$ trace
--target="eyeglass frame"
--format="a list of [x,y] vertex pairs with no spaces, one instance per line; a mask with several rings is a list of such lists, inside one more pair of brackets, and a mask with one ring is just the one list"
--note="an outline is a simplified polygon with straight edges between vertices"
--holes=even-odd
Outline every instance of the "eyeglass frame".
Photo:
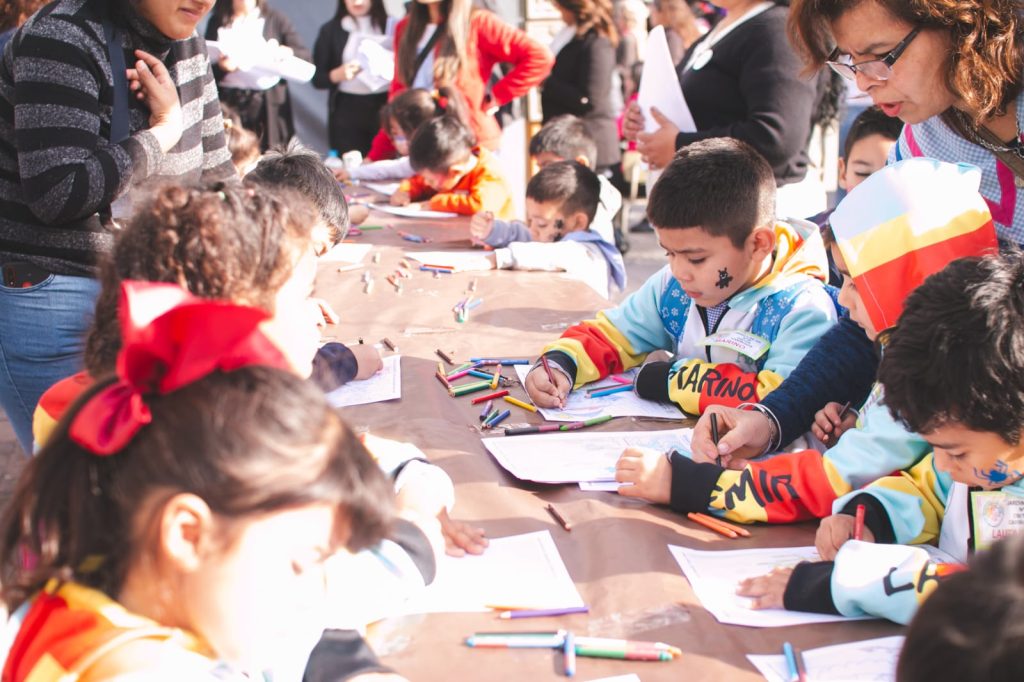
[[[835,47],[825,63],[835,72],[847,80],[855,80],[858,71],[868,78],[877,81],[887,81],[896,62],[902,55],[913,40],[923,28],[917,26],[889,52],[880,58],[862,61],[856,64],[840,62],[836,60],[839,55],[839,46]],[[885,77],[879,77],[864,71],[864,66],[880,62],[884,64],[888,71]]]

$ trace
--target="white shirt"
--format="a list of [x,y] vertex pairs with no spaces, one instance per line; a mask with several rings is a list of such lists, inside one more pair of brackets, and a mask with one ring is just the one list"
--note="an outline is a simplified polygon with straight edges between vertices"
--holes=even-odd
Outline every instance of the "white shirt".
[[[434,50],[432,49],[426,56],[420,68],[416,74],[410,87],[431,90],[434,88]],[[428,24],[425,28],[424,32],[417,46],[417,55],[421,52],[437,29],[437,24]]]
[[391,48],[394,38],[394,29],[396,21],[388,16],[384,33],[380,33],[368,14],[360,17],[344,16],[341,21],[341,27],[349,33],[342,57],[342,63],[358,62],[361,68],[355,78],[338,83],[339,91],[355,94],[372,94],[384,92],[388,89],[394,73],[394,54]]

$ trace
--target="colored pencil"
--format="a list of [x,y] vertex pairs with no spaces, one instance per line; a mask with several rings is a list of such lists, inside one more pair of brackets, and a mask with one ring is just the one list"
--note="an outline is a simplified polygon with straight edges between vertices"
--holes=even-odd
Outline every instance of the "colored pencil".
[[730,523],[718,517],[696,512],[691,512],[696,515],[704,518],[723,527],[733,531],[744,537],[750,537],[750,532],[741,526]]
[[467,369],[450,373],[446,377],[451,381],[469,375],[473,370],[471,369]]
[[431,267],[423,265],[419,267],[419,270],[441,274],[452,274],[455,272],[450,269]]
[[552,385],[556,385],[554,376],[551,369],[549,362],[545,355],[541,355],[540,360],[544,369],[546,374],[549,381]]
[[614,418],[612,415],[602,415],[604,416],[597,417],[582,421],[566,424],[559,426],[559,430],[564,431],[578,430],[578,429],[603,423],[609,421]]
[[794,648],[794,655],[798,677],[798,682],[806,682],[807,678],[806,665],[802,650],[800,649]]
[[627,378],[615,375],[610,375],[609,378],[613,381],[622,384],[632,384],[633,382],[632,380]]
[[504,433],[505,436],[512,436],[559,431],[561,426],[557,424],[546,424],[544,425],[538,425],[506,429]]
[[502,390],[490,394],[477,397],[471,400],[471,404],[475,404],[500,398],[506,395],[510,392],[507,390]]
[[498,415],[494,418],[487,422],[487,427],[492,428],[494,427],[499,423],[510,416],[511,412],[510,410],[505,410]]
[[710,420],[712,440],[716,448],[716,464],[720,467],[722,463],[722,459],[721,455],[718,451],[718,446],[720,438],[717,414],[713,412],[710,415]]
[[436,349],[435,354],[439,357],[445,362],[449,365],[454,365],[455,364],[450,355],[440,349]]
[[531,412],[536,413],[538,408],[530,404],[524,402],[508,395],[502,397],[506,402]]
[[466,638],[466,646],[476,648],[564,648],[565,634],[556,633],[552,635],[516,637],[486,637],[472,636]]
[[696,523],[727,537],[734,539],[740,536],[733,531],[703,518],[691,512],[687,514],[688,518]]
[[389,338],[385,337],[382,340],[382,342],[387,348],[393,352],[397,352],[398,348]]
[[493,380],[493,374],[489,373],[486,373],[476,369],[467,370],[469,375],[484,379],[490,382]]
[[566,633],[563,649],[564,667],[564,672],[567,677],[574,677],[576,670],[576,653],[575,638],[571,631]]
[[843,406],[840,412],[838,417],[841,422],[851,408],[853,404],[848,400]]
[[643,661],[670,661],[674,658],[672,654],[666,651],[648,650],[624,650],[584,647],[576,645],[576,655],[583,657]]
[[617,393],[633,390],[633,384],[628,385],[623,385],[611,388],[601,390],[590,393],[587,397],[593,398],[600,397]]
[[470,358],[471,361],[478,362],[482,364],[520,365],[518,364],[527,365],[531,364],[529,359],[517,359],[487,358],[477,357],[479,358]]
[[453,397],[458,397],[469,393],[489,389],[489,383],[485,381],[480,381],[473,383],[453,386],[451,390]]
[[479,415],[479,419],[482,423],[490,415],[493,405],[493,400],[488,400],[483,410]]
[[584,647],[599,649],[651,649],[659,651],[664,651],[674,656],[682,655],[682,649],[662,642],[657,642],[597,637],[576,637],[577,648]]
[[492,390],[497,388],[499,382],[502,378],[501,373],[501,368],[499,365],[497,369],[493,374],[490,386]]
[[571,607],[531,610],[505,611],[498,616],[502,619],[516,619],[536,617],[551,617],[565,615],[589,613],[589,608],[585,606],[580,607]]
[[424,263],[420,268],[428,268],[440,270],[454,271],[455,267],[451,265],[433,264],[428,264]]
[[786,661],[788,673],[787,682],[794,682],[799,679],[799,671],[797,665],[795,656],[792,645],[788,642],[784,642],[783,647],[783,654]]
[[547,504],[546,509],[548,512],[561,527],[567,532],[571,532],[572,526],[555,508],[552,504]]
[[863,503],[856,506],[855,519],[854,534],[853,539],[859,541],[863,539],[863,535],[866,509]]
[[446,378],[442,373],[438,372],[435,375],[438,380],[444,385],[446,389],[450,391],[452,387]]

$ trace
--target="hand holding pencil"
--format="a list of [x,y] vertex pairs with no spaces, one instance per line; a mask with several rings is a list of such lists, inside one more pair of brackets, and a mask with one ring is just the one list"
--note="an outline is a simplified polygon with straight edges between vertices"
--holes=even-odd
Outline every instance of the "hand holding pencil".
[[546,408],[559,408],[564,407],[566,399],[572,388],[568,380],[562,372],[545,367],[536,367],[528,374],[524,383],[524,387],[533,403],[539,407]]
[[811,428],[812,434],[823,443],[830,446],[835,445],[843,433],[855,427],[858,417],[857,411],[851,408],[850,402],[843,405],[836,402],[829,402],[820,410],[816,414]]
[[[845,543],[854,538],[856,525],[856,518],[848,514],[839,513],[827,517],[822,520],[816,533],[815,540],[816,549],[823,560],[830,561],[834,559],[839,550]],[[861,540],[867,542],[874,542],[875,538],[869,527],[863,526]]]

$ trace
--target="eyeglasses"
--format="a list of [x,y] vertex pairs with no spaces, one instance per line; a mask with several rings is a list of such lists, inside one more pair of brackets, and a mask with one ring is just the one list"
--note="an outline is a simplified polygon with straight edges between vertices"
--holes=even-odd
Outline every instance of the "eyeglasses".
[[842,77],[854,81],[858,72],[870,79],[880,81],[887,81],[891,75],[893,66],[916,36],[921,29],[917,27],[912,30],[894,49],[880,59],[869,60],[854,64],[837,60],[839,56],[839,47],[835,48],[825,63]]

